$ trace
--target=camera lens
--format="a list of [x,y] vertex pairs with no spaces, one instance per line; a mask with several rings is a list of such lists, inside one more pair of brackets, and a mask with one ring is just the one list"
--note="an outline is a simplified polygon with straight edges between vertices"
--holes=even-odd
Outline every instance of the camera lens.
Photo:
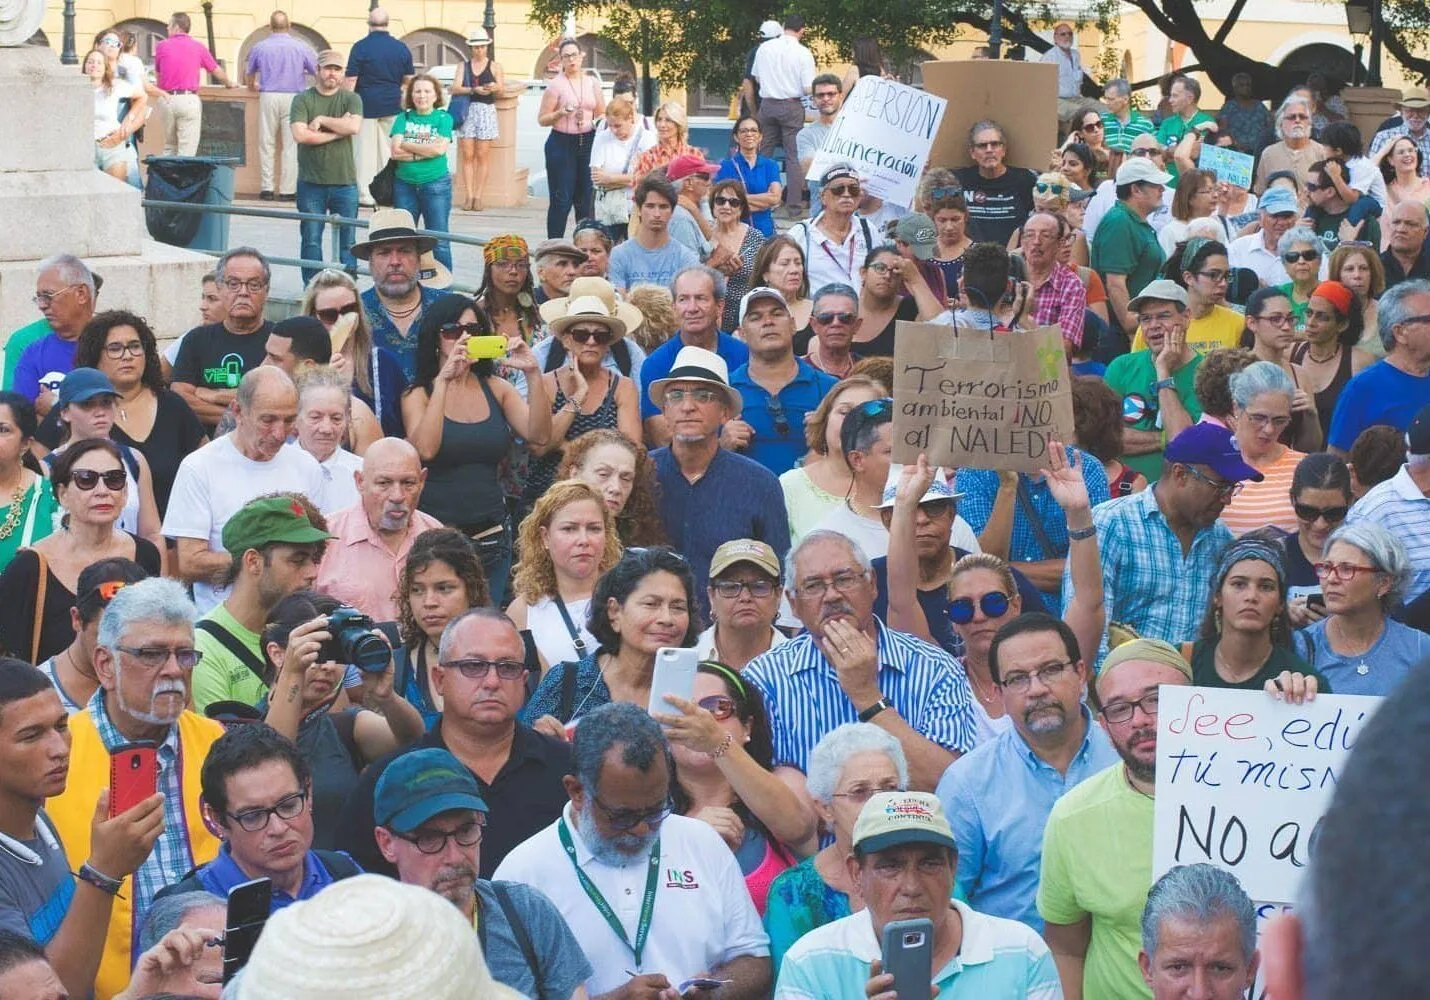
[[386,669],[391,655],[389,648],[384,641],[368,632],[353,628],[344,638],[348,640],[345,644],[347,652],[344,661],[355,666],[361,671],[379,673]]

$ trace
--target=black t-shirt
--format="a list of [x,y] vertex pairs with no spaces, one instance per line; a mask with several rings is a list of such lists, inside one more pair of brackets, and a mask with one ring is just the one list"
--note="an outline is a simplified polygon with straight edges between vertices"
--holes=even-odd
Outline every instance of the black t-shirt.
[[994,242],[1001,246],[1006,246],[1014,232],[1023,225],[1033,208],[1033,187],[1037,175],[1029,169],[1009,167],[999,178],[990,179],[982,177],[976,166],[957,168],[954,172],[964,190],[968,209],[968,234],[976,242]]
[[902,298],[894,314],[883,329],[871,341],[856,341],[851,345],[860,357],[893,357],[896,325],[898,321],[915,321],[918,315],[918,307],[912,298]]
[[267,321],[252,334],[237,335],[230,332],[222,323],[199,326],[189,331],[184,337],[173,370],[171,381],[199,387],[226,390],[236,389],[243,375],[262,364],[265,357],[266,342],[274,324]]
[[[1311,221],[1313,229],[1321,239],[1328,253],[1340,243],[1339,231],[1341,224],[1347,217],[1350,209],[1337,213],[1331,213],[1313,205],[1307,214]],[[1381,232],[1377,218],[1367,216],[1362,223],[1360,233],[1354,238],[1379,246],[1381,242]]]

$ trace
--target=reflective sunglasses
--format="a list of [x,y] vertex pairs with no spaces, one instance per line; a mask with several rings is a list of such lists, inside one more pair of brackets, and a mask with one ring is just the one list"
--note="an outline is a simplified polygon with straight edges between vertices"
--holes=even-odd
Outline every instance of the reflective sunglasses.
[[959,186],[952,186],[948,187],[937,187],[931,188],[928,192],[929,198],[936,200],[943,200],[964,197],[964,190]]
[[733,699],[725,695],[713,695],[698,699],[697,706],[707,711],[718,721],[725,721],[735,714],[736,705]]
[[77,488],[83,491],[89,491],[94,490],[102,478],[106,488],[112,491],[122,490],[127,485],[127,474],[123,469],[109,470],[102,473],[95,470],[83,469],[71,471],[70,480]]
[[1317,260],[1322,256],[1320,250],[1310,249],[1311,250],[1291,251],[1281,255],[1283,262],[1289,264],[1299,262],[1311,262]]
[[[1009,596],[999,591],[985,593],[978,599],[977,606],[988,619],[1001,617],[1008,611],[1010,604]],[[964,625],[969,624],[975,617],[975,601],[971,598],[966,597],[956,599],[950,602],[947,610],[948,616],[953,623]]]
[[341,316],[358,313],[360,309],[359,303],[355,301],[341,307],[318,309],[314,314],[325,324],[334,324]]
[[487,331],[483,324],[476,322],[463,324],[459,323],[443,324],[439,330],[439,334],[443,340],[458,340],[463,334],[471,336],[484,335]]
[[839,311],[841,312],[823,312],[814,314],[814,319],[822,325],[828,325],[837,322],[847,325],[851,325],[857,318],[857,313]]
[[1037,182],[1035,185],[1035,191],[1039,194],[1046,194],[1050,192],[1056,195],[1062,195],[1066,189],[1064,185],[1044,182]]
[[1311,524],[1318,519],[1323,519],[1329,524],[1337,524],[1344,521],[1348,514],[1349,506],[1318,507],[1301,503],[1293,503],[1294,515],[1299,519]]

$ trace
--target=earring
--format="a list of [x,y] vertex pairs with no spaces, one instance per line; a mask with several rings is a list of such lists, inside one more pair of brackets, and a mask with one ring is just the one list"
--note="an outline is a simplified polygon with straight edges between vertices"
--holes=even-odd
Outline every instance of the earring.
[[1223,621],[1220,608],[1216,608],[1214,615],[1214,624],[1215,630],[1219,635],[1222,631]]

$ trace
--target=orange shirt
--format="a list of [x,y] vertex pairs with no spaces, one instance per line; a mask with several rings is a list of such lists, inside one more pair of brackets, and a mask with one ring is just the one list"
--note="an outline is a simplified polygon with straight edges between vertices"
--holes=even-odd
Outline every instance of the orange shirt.
[[1220,520],[1235,537],[1265,526],[1273,526],[1289,533],[1299,530],[1290,498],[1291,484],[1295,469],[1306,454],[1285,447],[1280,458],[1266,466],[1251,462],[1265,477],[1261,483],[1246,481],[1241,491],[1224,510]]

